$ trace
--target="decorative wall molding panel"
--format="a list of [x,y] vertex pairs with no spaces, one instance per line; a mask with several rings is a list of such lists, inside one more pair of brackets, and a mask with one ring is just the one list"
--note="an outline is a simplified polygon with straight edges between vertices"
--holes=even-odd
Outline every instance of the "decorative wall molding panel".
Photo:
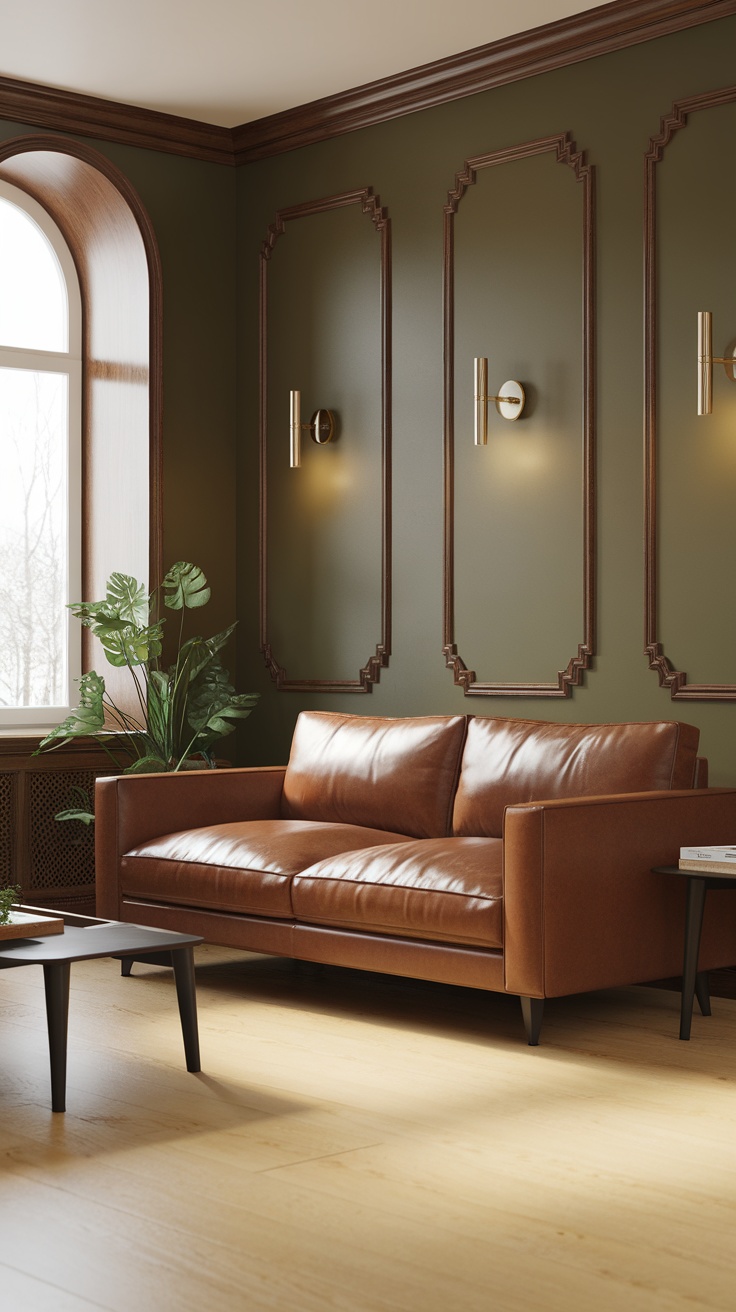
[[[594,654],[595,628],[595,217],[594,173],[569,135],[565,134],[529,142],[467,160],[463,172],[458,174],[444,210],[444,348],[445,370],[444,405],[444,573],[443,652],[447,667],[452,670],[454,681],[468,695],[566,697],[580,684]],[[577,459],[575,495],[581,526],[580,584],[574,584],[575,610],[582,628],[582,638],[567,665],[548,682],[527,678],[482,679],[460,654],[457,643],[457,483],[456,410],[459,399],[471,385],[471,358],[455,361],[458,332],[456,218],[464,196],[475,185],[479,172],[546,155],[571,171],[582,189],[580,236],[574,238],[580,250],[582,301],[575,304],[581,342],[579,376],[581,427]],[[477,281],[472,289],[475,301],[493,300],[494,288]],[[499,604],[497,625],[513,626],[513,606]],[[546,640],[543,632],[533,638],[534,653],[525,648],[520,654],[527,666]],[[502,436],[505,442],[516,441],[523,448],[526,420],[523,416],[511,437]],[[480,571],[504,573],[501,560],[476,561]],[[503,207],[504,195],[513,194],[513,182],[499,183],[495,207]],[[506,313],[512,294],[507,285],[494,318]],[[522,284],[528,272],[519,265],[512,265],[509,275]],[[542,366],[539,359],[526,360],[532,380]],[[485,455],[499,439],[489,436],[489,448],[475,448]],[[493,387],[508,375],[501,370],[497,381],[493,375]],[[467,424],[462,439],[467,446],[469,428]],[[524,498],[523,485],[518,488],[518,497]],[[535,294],[542,298],[545,292],[538,287]],[[511,540],[509,550],[512,556],[516,547]],[[531,304],[527,288],[526,303]]]
[[[371,692],[373,684],[379,681],[381,669],[388,666],[391,647],[391,257],[390,219],[373,189],[369,187],[282,209],[269,229],[260,251],[260,538],[260,648],[271,675],[280,691]],[[372,225],[379,242],[379,314],[380,341],[376,343],[376,370],[380,378],[380,541],[373,544],[380,551],[380,577],[376,582],[381,631],[374,650],[355,677],[290,677],[278,658],[270,634],[269,592],[271,569],[269,549],[269,497],[272,481],[269,476],[269,283],[274,254],[290,224],[356,205]],[[283,432],[284,458],[288,456],[287,395],[284,391]],[[299,287],[293,286],[293,314],[300,314]],[[303,480],[305,470],[287,470],[289,479]],[[346,433],[341,441],[350,458],[351,433]],[[295,554],[305,551],[307,543],[296,541],[292,543]],[[329,396],[315,401],[319,406],[331,406]],[[319,637],[326,646],[329,635],[323,631]],[[323,582],[318,570],[314,581]],[[363,556],[365,547],[358,545]]]
[[[650,139],[645,159],[645,219],[644,224],[645,306],[645,654],[662,687],[669,688],[673,700],[736,701],[736,682],[691,680],[666,654],[662,631],[663,506],[662,463],[664,459],[662,415],[663,327],[659,302],[668,289],[661,272],[661,230],[665,217],[660,197],[661,179],[658,168],[667,150],[693,116],[701,111],[736,105],[736,85],[675,102],[669,115],[662,118],[658,135]],[[681,328],[692,348],[688,360],[687,388],[679,399],[692,417],[692,450],[694,463],[703,467],[716,458],[707,445],[709,419],[696,418],[696,309],[709,310],[711,305],[697,302]],[[706,272],[713,274],[710,281],[736,289],[732,263],[715,235],[706,246],[689,241],[687,271],[702,288],[701,294],[707,301]],[[706,223],[712,223],[719,206],[707,193],[718,171],[727,167],[722,153],[714,146],[715,168],[705,160],[696,180],[683,184],[691,194],[697,184],[697,196],[692,202]],[[681,533],[692,554],[704,546],[687,510],[692,484],[683,473],[688,492],[685,506],[680,508]],[[707,518],[724,532],[733,532],[732,501],[725,517],[713,507]],[[726,322],[721,318],[718,332],[725,339],[734,334],[736,315]],[[702,631],[704,621],[688,612],[683,618]],[[686,275],[684,266],[670,272],[675,282]],[[686,216],[679,210],[676,217],[679,227],[688,228]],[[723,596],[720,605],[734,610],[730,593]],[[700,576],[703,586],[708,576],[707,564]],[[711,625],[710,643],[718,645]],[[730,305],[736,304],[731,294]]]

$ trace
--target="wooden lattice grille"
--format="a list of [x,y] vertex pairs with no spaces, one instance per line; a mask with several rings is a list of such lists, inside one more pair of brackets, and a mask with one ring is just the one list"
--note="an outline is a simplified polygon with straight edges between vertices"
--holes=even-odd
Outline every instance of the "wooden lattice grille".
[[100,770],[59,770],[29,771],[27,778],[30,827],[29,848],[29,886],[33,891],[94,885],[94,828],[79,822],[58,822],[54,817],[58,811],[78,804],[73,795],[73,788],[82,788],[93,800],[95,779]]
[[0,773],[0,886],[8,886],[18,881],[14,868],[13,840],[15,805],[15,776],[10,773]]

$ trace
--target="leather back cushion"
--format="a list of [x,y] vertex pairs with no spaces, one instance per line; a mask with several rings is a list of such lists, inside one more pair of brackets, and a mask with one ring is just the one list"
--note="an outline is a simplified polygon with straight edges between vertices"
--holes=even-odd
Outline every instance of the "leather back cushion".
[[322,712],[302,712],[297,721],[283,787],[282,814],[284,818],[317,820],[368,826],[420,838],[445,836],[450,832],[453,803],[466,727],[465,716],[393,719]]
[[469,722],[453,816],[453,833],[464,836],[502,837],[504,806],[534,801],[579,796],[693,787],[699,729],[677,722],[656,722],[591,725],[550,723],[512,719],[472,718]]

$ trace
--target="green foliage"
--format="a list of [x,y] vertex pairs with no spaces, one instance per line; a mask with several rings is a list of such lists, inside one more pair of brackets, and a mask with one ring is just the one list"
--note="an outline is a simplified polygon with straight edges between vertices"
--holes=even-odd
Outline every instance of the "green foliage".
[[168,608],[176,610],[201,607],[209,601],[211,593],[203,572],[196,566],[183,562],[178,562],[168,571],[163,583],[165,595],[164,602]]
[[[108,579],[104,601],[70,604],[71,613],[100,640],[108,662],[115,667],[128,667],[140,710],[138,717],[118,708],[106,691],[104,679],[92,670],[79,681],[80,705],[40,743],[38,751],[52,750],[80,738],[93,738],[105,748],[119,771],[126,773],[179,771],[195,756],[214,766],[213,744],[234,730],[236,721],[247,717],[258,700],[258,694],[236,694],[219,654],[235,629],[234,624],[211,638],[183,636],[185,612],[203,607],[212,595],[202,570],[188,562],[177,562],[167,573],[160,588],[148,595],[143,585],[130,576],[115,572]],[[167,609],[181,612],[176,661],[166,669],[161,668],[165,619],[156,614],[160,592]],[[59,812],[56,819],[78,819],[89,824],[93,818],[85,795],[83,805]]]
[[21,891],[19,886],[10,886],[0,889],[0,924],[8,924],[10,917],[10,913],[14,905],[20,901]]
[[88,793],[84,788],[74,785],[70,791],[71,806],[56,813],[54,817],[57,821],[64,820],[76,820],[88,825],[94,822],[94,815]]

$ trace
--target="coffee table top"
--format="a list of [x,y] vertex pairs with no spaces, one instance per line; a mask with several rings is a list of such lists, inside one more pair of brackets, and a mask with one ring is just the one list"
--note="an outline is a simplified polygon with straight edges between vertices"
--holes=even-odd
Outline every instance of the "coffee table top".
[[65,923],[64,933],[46,937],[24,938],[0,941],[0,964],[40,964],[64,961],[70,962],[111,956],[141,954],[165,951],[202,943],[203,937],[116,921],[110,921],[64,912],[52,912],[22,905],[19,909],[63,919]]

